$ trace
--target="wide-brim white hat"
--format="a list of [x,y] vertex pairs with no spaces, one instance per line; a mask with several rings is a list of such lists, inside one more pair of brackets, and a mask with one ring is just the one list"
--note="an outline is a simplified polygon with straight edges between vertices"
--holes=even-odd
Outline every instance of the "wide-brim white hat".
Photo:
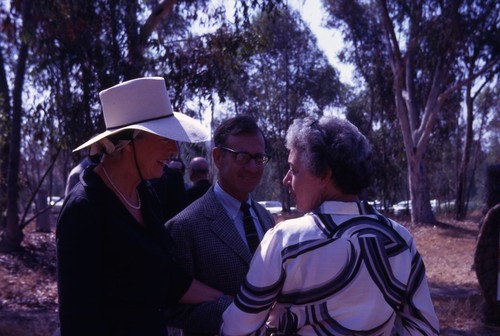
[[162,77],[146,77],[127,81],[104,90],[99,93],[106,127],[106,131],[92,138],[78,147],[74,151],[80,150],[106,137],[127,129],[134,129],[149,132],[173,140],[193,143],[206,141],[210,139],[209,131],[198,121],[181,113],[173,112],[165,82]]

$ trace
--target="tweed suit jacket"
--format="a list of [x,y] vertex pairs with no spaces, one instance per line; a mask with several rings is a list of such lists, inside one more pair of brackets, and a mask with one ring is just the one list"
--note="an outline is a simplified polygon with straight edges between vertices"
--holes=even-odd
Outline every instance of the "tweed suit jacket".
[[[185,335],[211,335],[218,334],[222,319],[222,314],[236,295],[246,276],[252,256],[246,244],[238,232],[233,222],[217,199],[212,186],[204,195],[166,223],[166,227],[170,232],[174,241],[174,253],[177,260],[187,273],[210,286],[222,291],[225,295],[214,302],[209,302],[193,306],[187,305],[178,305],[167,313],[167,324],[183,329]],[[273,218],[269,212],[256,202],[253,202],[255,210],[264,233],[275,224]]]

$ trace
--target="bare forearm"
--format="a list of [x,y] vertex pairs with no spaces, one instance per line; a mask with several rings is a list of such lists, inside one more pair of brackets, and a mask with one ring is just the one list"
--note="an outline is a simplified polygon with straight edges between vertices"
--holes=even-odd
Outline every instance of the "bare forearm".
[[216,334],[219,332],[222,321],[222,314],[234,299],[230,296],[224,295],[213,301],[211,301],[196,305],[177,305],[167,310],[167,324],[182,329],[187,332],[193,333]]
[[189,288],[183,296],[179,301],[180,303],[185,304],[196,304],[208,301],[213,301],[217,299],[224,294],[220,291],[206,285],[198,280],[194,279],[191,284]]

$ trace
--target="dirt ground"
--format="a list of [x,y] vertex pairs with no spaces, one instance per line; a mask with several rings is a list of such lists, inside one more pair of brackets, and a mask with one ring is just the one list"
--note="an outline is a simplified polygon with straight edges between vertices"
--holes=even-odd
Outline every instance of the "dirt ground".
[[[500,329],[485,325],[482,320],[482,311],[483,299],[473,267],[474,252],[479,226],[480,216],[472,217],[466,221],[458,222],[442,216],[438,216],[439,224],[414,226],[404,219],[397,219],[413,233],[419,250],[425,262],[435,307],[440,321],[442,335],[467,336],[478,335],[487,336],[500,335]],[[22,251],[6,254],[0,252],[0,336],[50,336],[57,326],[57,289],[55,277],[55,233],[37,233],[29,226],[25,231],[26,236]]]
[[475,247],[479,229],[480,216],[459,222],[448,218],[437,218],[441,222],[436,225],[414,226],[407,223],[405,224],[413,234],[418,248],[424,260],[436,312],[440,321],[441,335],[466,336],[489,336],[500,335],[500,328],[483,324],[483,313],[484,303],[479,284],[473,267]]

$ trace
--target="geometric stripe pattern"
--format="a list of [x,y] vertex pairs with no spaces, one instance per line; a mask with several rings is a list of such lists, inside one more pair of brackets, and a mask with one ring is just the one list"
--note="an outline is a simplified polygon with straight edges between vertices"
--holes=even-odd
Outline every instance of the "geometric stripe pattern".
[[406,229],[378,214],[356,214],[349,216],[315,212],[298,219],[288,220],[277,225],[266,234],[252,261],[249,273],[234,302],[224,313],[223,331],[229,335],[248,334],[255,331],[257,335],[265,332],[265,328],[271,328],[281,335],[390,335],[394,333],[418,335],[439,335],[439,326],[430,298],[423,261]]

